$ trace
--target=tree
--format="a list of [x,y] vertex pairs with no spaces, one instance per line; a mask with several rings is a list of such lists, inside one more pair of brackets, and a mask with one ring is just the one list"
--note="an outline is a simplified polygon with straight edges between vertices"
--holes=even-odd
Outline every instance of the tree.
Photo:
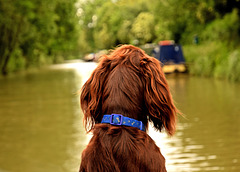
[[19,1],[15,0],[0,0],[0,63],[0,67],[2,74],[6,74],[10,71],[17,70],[21,68],[26,68],[56,61],[57,56],[63,55],[67,52],[75,51],[74,50],[76,46],[78,37],[77,30],[76,10],[74,6],[76,0],[63,1],[65,0],[56,0],[52,1],[42,0],[23,0]]
[[132,32],[134,38],[140,41],[138,42],[141,44],[143,44],[148,42],[152,42],[155,36],[154,33],[155,24],[154,21],[154,17],[151,13],[145,12],[141,13],[140,13],[135,20],[132,26],[131,32]]

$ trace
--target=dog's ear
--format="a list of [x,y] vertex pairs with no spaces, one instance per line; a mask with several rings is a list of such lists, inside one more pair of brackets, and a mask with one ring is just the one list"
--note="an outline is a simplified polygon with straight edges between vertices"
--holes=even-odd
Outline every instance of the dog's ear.
[[150,122],[153,122],[155,129],[159,130],[160,131],[164,128],[165,128],[169,135],[173,135],[175,131],[176,117],[176,116],[178,112],[177,108],[174,105],[173,100],[171,95],[169,89],[166,79],[161,67],[160,62],[156,59],[152,57],[146,57],[141,60],[140,64],[143,71],[143,75],[144,79],[143,79],[145,87],[144,94],[145,103]]
[[102,95],[103,89],[105,85],[105,82],[108,76],[110,69],[109,71],[110,65],[110,61],[107,57],[103,57],[103,58],[100,63],[94,71],[90,77],[83,86],[81,90],[80,101],[81,103],[81,107],[84,114],[84,125],[87,132],[88,132],[94,127],[95,123],[97,123],[101,122],[102,116],[102,107],[101,109],[102,103]]

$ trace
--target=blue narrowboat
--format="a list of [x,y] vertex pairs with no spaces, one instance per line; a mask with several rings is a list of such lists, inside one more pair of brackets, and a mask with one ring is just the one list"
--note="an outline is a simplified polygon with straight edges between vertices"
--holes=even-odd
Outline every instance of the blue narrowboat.
[[184,58],[182,49],[181,45],[175,44],[175,42],[171,40],[166,40],[164,41],[160,41],[158,45],[154,48],[153,52],[153,56],[161,62],[163,66],[162,67],[164,72],[167,73],[171,73],[178,72],[182,73],[187,72],[187,68],[186,63]]

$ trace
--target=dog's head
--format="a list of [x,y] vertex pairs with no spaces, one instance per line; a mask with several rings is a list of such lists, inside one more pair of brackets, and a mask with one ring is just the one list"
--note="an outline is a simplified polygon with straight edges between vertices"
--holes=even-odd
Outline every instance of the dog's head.
[[169,135],[173,135],[175,131],[176,115],[178,111],[174,105],[170,91],[159,61],[154,58],[149,56],[141,49],[131,45],[122,45],[114,50],[110,55],[105,55],[97,67],[82,88],[80,97],[81,105],[84,115],[84,122],[86,130],[89,131],[93,128],[96,123],[100,123],[104,114],[116,113],[143,121],[146,127],[148,126],[148,121],[153,122],[155,128],[160,131],[165,128]]

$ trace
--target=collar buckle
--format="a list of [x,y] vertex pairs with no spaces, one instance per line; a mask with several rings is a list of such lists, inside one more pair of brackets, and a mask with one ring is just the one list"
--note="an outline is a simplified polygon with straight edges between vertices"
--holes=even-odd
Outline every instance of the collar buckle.
[[121,114],[111,114],[110,120],[110,124],[113,125],[122,125],[123,117]]

